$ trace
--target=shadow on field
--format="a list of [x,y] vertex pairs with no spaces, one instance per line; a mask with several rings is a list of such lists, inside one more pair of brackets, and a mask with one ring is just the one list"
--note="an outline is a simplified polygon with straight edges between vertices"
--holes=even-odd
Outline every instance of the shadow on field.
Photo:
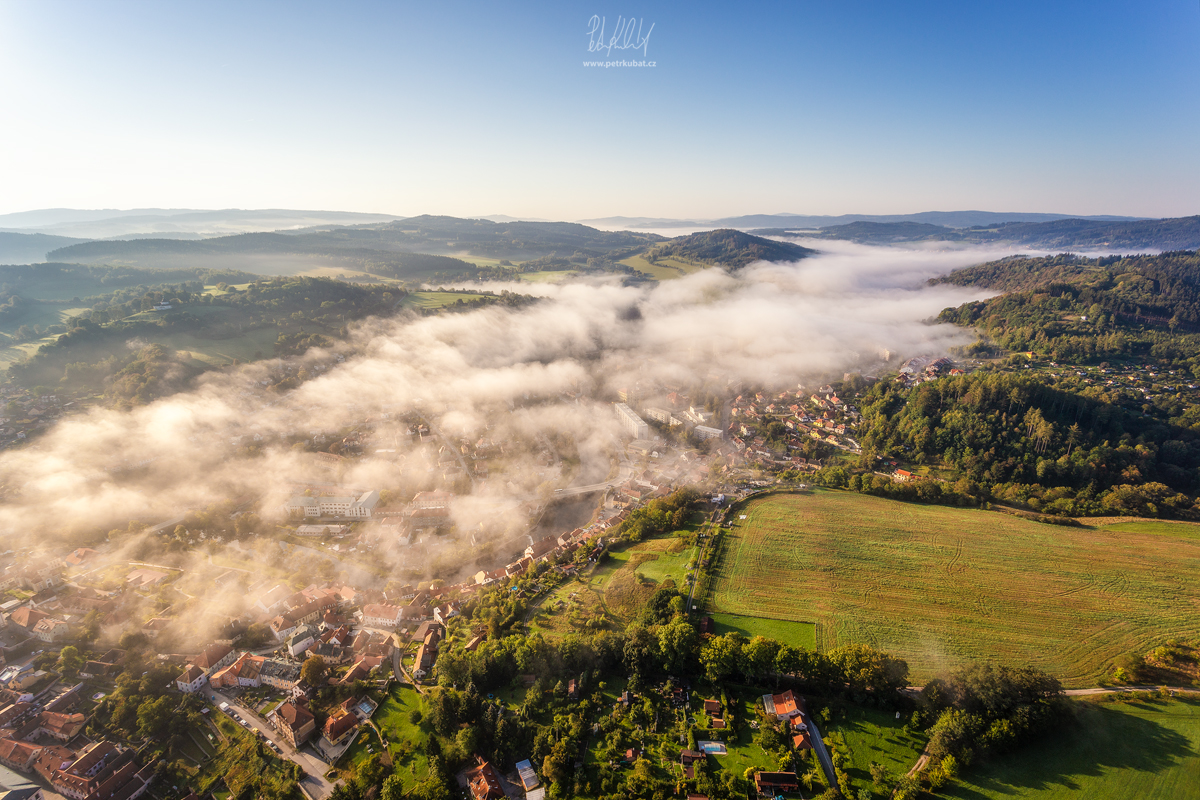
[[[1121,712],[1118,706],[1080,703],[1074,720],[1061,729],[1030,742],[1021,750],[975,763],[963,777],[971,786],[957,784],[944,790],[945,796],[969,800],[990,800],[1028,790],[1081,790],[1080,778],[1097,777],[1116,771],[1128,770],[1155,774],[1175,765],[1183,758],[1198,755],[1191,745],[1188,737],[1153,720]],[[1126,708],[1161,711],[1168,703],[1151,701],[1127,704]],[[1200,708],[1200,701],[1176,699],[1178,703]]]

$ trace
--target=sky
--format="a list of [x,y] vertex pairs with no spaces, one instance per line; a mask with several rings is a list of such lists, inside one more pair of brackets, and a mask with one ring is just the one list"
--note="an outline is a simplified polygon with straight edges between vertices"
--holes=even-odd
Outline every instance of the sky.
[[[100,3],[0,0],[0,214],[39,208],[294,208],[466,216],[493,214],[571,220],[619,215],[709,219],[748,213],[881,214],[960,209],[1176,217],[1200,211],[1200,2],[1020,2],[526,3],[515,9],[492,3]],[[644,46],[589,53],[589,42],[611,41],[620,20],[633,18]],[[594,16],[604,20],[604,37],[588,33]],[[586,66],[622,60],[646,62],[646,66]]]

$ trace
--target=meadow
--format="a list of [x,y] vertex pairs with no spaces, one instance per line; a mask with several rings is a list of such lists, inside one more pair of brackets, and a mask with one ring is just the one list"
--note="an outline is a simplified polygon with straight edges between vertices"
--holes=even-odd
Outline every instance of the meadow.
[[605,560],[590,574],[568,582],[556,590],[542,603],[540,611],[533,621],[537,628],[551,634],[564,634],[576,628],[569,619],[573,614],[579,619],[593,618],[603,615],[624,622],[632,621],[657,588],[664,585],[685,591],[688,564],[697,556],[697,548],[674,535],[645,541],[619,550],[609,552]]
[[816,623],[819,648],[825,650],[849,643],[866,643],[907,659],[914,680],[922,681],[966,661],[988,659],[1015,665],[1033,664],[1055,675],[1067,686],[1091,686],[1109,675],[1118,656],[1144,652],[1169,637],[1194,638],[1200,635],[1200,526],[1182,524],[1127,530],[1046,525],[999,513],[903,503],[845,492],[822,490],[801,494],[778,494],[752,500],[737,514],[714,570],[714,590],[705,603],[712,612]]
[[489,296],[480,294],[451,292],[427,291],[412,292],[406,297],[403,303],[405,307],[428,309],[434,309],[452,305],[460,300],[465,302]]
[[1194,800],[1200,797],[1200,700],[1194,698],[1165,701],[1109,703],[1105,704],[1078,703],[1077,717],[1066,731],[1058,732],[1017,752],[971,766],[962,776],[960,781],[942,791],[943,796],[965,800],[1129,800]]
[[815,649],[817,645],[816,624],[809,622],[802,622],[718,613],[711,614],[715,624],[715,631],[718,635],[737,631],[748,638],[761,636],[783,642],[793,646]]
[[656,280],[667,280],[677,278],[706,268],[710,265],[687,261],[672,257],[660,258],[657,263],[651,263],[642,255],[638,254],[621,260],[620,263],[651,275]]

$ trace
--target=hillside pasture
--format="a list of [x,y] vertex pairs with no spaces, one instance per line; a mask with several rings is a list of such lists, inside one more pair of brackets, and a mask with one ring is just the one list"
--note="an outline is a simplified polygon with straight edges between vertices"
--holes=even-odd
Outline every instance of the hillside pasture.
[[802,494],[778,494],[752,500],[737,514],[714,570],[714,591],[706,603],[712,612],[815,623],[822,650],[852,643],[869,644],[908,660],[915,680],[925,680],[968,660],[989,660],[1015,665],[1035,665],[1057,676],[1068,686],[1091,686],[1107,677],[1120,655],[1144,652],[1169,637],[1196,638],[1200,633],[1200,525],[1173,525],[1135,531],[1048,525],[998,513],[901,503],[852,493],[823,490]]
[[490,296],[481,294],[435,291],[420,291],[411,293],[404,299],[403,304],[406,307],[426,309],[435,309],[453,305],[460,300],[464,302]]
[[668,280],[678,278],[711,266],[674,257],[666,257],[658,259],[656,263],[652,263],[639,253],[621,260],[620,263],[648,274],[656,280]]

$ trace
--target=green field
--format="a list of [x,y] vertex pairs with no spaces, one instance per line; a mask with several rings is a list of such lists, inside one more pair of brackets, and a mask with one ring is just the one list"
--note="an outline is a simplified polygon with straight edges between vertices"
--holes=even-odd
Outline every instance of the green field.
[[658,587],[665,584],[686,592],[687,564],[697,555],[697,549],[674,535],[646,541],[608,553],[606,558],[590,576],[568,582],[547,597],[533,621],[537,628],[551,634],[563,634],[576,629],[568,617],[573,613],[589,617],[604,615],[625,622],[632,621]]
[[1093,705],[1084,702],[1070,731],[1052,734],[1022,750],[966,770],[960,782],[944,790],[944,796],[969,800],[1192,800],[1200,797],[1200,700]]
[[553,271],[538,271],[517,274],[517,278],[523,281],[535,283],[557,283],[579,274],[577,270],[557,270]]
[[736,631],[749,638],[760,636],[773,639],[794,646],[815,649],[817,645],[817,626],[813,623],[773,619],[718,613],[712,615],[717,635]]
[[452,305],[459,300],[465,302],[488,296],[480,294],[430,291],[411,292],[404,300],[404,306],[425,309],[434,309]]
[[1169,525],[1148,532],[1046,525],[999,513],[902,503],[857,494],[824,490],[803,494],[779,494],[753,500],[733,516],[734,523],[714,571],[714,593],[706,600],[710,611],[817,623],[820,648],[863,642],[905,658],[919,682],[967,660],[988,659],[1015,665],[1035,664],[1071,686],[1093,685],[1108,676],[1118,656],[1146,651],[1168,637],[1200,637],[1200,525]]
[[670,257],[659,259],[658,263],[651,263],[643,256],[639,254],[621,260],[620,263],[651,275],[655,280],[667,280],[677,278],[707,268],[709,265],[686,261],[681,259]]

